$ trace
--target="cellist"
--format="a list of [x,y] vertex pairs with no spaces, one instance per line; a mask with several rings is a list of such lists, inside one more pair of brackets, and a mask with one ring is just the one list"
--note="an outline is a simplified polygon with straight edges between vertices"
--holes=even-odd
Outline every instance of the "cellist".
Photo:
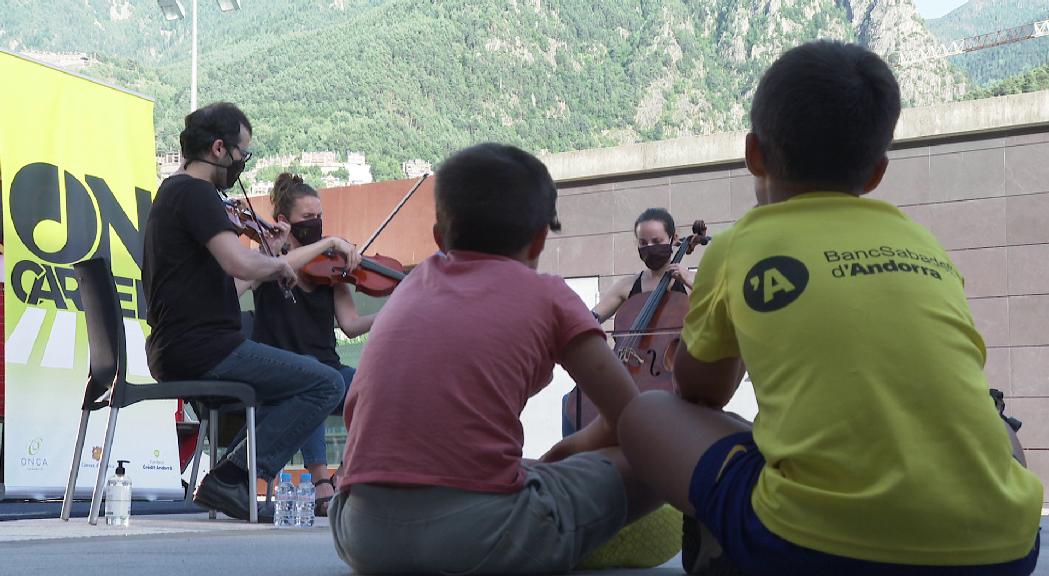
[[[336,236],[322,236],[322,205],[318,192],[298,175],[283,173],[276,178],[270,194],[274,221],[281,234],[270,241],[274,251],[287,252],[282,257],[299,275],[298,284],[292,289],[294,298],[285,298],[276,282],[237,282],[238,294],[242,294],[250,288],[253,292],[255,315],[252,337],[254,341],[315,358],[339,372],[348,389],[356,370],[352,367],[343,365],[336,350],[335,324],[351,339],[370,331],[375,314],[359,315],[349,285],[341,282],[328,284],[314,283],[300,271],[309,262],[328,250],[343,255],[347,260],[346,269],[353,270],[361,261],[361,256],[354,245]],[[334,493],[329,473],[325,441],[325,427],[323,422],[314,428],[301,447],[304,466],[311,475],[316,489],[315,514],[326,517],[327,503]]]
[[[629,298],[638,294],[651,292],[666,272],[670,272],[674,280],[669,290],[686,294],[690,293],[692,285],[687,268],[684,264],[671,262],[674,244],[678,239],[674,219],[666,209],[653,207],[642,212],[635,221],[634,231],[640,258],[645,267],[635,276],[629,276],[621,279],[604,292],[592,312],[599,322],[603,322],[612,317]],[[565,411],[570,393],[564,396],[562,403],[562,431],[565,437],[576,430],[572,416]]]

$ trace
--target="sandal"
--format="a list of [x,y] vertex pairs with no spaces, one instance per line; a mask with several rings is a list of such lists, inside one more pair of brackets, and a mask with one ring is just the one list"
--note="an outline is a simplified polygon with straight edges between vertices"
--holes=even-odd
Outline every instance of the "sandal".
[[[333,496],[319,497],[315,499],[315,508],[314,512],[316,517],[327,517],[327,509],[330,501],[334,495]],[[323,484],[327,484],[332,487],[334,492],[335,486],[331,478],[324,478],[313,483],[315,487]]]

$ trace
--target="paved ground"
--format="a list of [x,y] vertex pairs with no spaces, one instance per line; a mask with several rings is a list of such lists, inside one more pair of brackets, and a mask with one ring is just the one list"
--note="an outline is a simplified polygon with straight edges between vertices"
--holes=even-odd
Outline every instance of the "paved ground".
[[[7,576],[71,575],[84,576],[121,576],[186,575],[202,572],[224,576],[305,574],[311,576],[345,576],[352,573],[335,553],[326,519],[320,518],[315,528],[303,530],[278,530],[269,525],[253,525],[220,517],[209,521],[206,513],[171,515],[133,516],[129,530],[102,525],[90,526],[85,518],[75,518],[66,523],[56,519],[34,519],[0,522],[0,574]],[[678,558],[663,567],[642,571],[601,571],[602,576],[681,575]]]
[[[28,519],[0,522],[0,574],[7,576],[71,575],[84,576],[135,576],[213,574],[221,576],[272,575],[346,576],[351,573],[334,552],[326,519],[318,519],[318,526],[304,530],[279,530],[267,525],[253,525],[228,519],[208,520],[206,513],[133,516],[129,530],[100,525],[91,527],[83,517],[66,522],[56,519]],[[666,576],[682,574],[678,557],[661,567],[649,570],[615,570],[574,573],[579,575],[624,576]],[[1049,564],[1035,571],[1038,576],[1049,576]],[[1043,527],[1049,529],[1049,524],[1043,518]]]

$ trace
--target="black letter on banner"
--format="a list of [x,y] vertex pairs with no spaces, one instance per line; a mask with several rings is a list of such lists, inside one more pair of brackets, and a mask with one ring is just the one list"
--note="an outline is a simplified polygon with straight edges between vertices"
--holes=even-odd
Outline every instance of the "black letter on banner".
[[101,236],[95,257],[102,257],[111,263],[110,228],[114,231],[141,271],[143,263],[144,237],[144,227],[152,202],[150,192],[139,188],[135,188],[138,227],[133,224],[105,181],[100,178],[88,175],[85,179],[91,189],[98,204],[101,218]]
[[[58,178],[58,168],[52,164],[34,163],[25,166],[18,171],[11,183],[10,196],[10,206],[12,222],[19,237],[27,248],[41,260],[58,264],[70,264],[83,259],[91,249],[97,234],[97,221],[93,202],[86,188],[68,172],[64,173],[66,205],[64,221]],[[47,252],[36,243],[34,232],[39,224],[46,221],[66,224],[66,244],[56,252]]]
[[28,303],[28,295],[23,285],[22,275],[27,272],[32,272],[34,279],[34,283],[36,278],[43,273],[43,269],[38,262],[30,260],[23,260],[16,263],[12,268],[10,280],[12,283],[12,288],[15,295],[18,300],[24,303]]

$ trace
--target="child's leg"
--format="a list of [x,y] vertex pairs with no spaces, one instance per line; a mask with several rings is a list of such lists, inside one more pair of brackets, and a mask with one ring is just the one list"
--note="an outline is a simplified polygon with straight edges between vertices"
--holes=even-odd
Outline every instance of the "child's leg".
[[663,498],[657,495],[655,491],[646,484],[642,480],[632,468],[623,453],[622,449],[618,447],[610,447],[595,452],[611,461],[621,475],[627,499],[627,510],[626,523],[629,524],[654,510],[664,503]]
[[645,484],[675,507],[690,515],[696,515],[689,498],[689,491],[694,470],[701,456],[717,441],[733,434],[751,430],[749,423],[732,414],[695,405],[667,392],[651,391],[642,394],[626,407],[619,419],[618,432],[621,448],[631,467],[632,478]]

